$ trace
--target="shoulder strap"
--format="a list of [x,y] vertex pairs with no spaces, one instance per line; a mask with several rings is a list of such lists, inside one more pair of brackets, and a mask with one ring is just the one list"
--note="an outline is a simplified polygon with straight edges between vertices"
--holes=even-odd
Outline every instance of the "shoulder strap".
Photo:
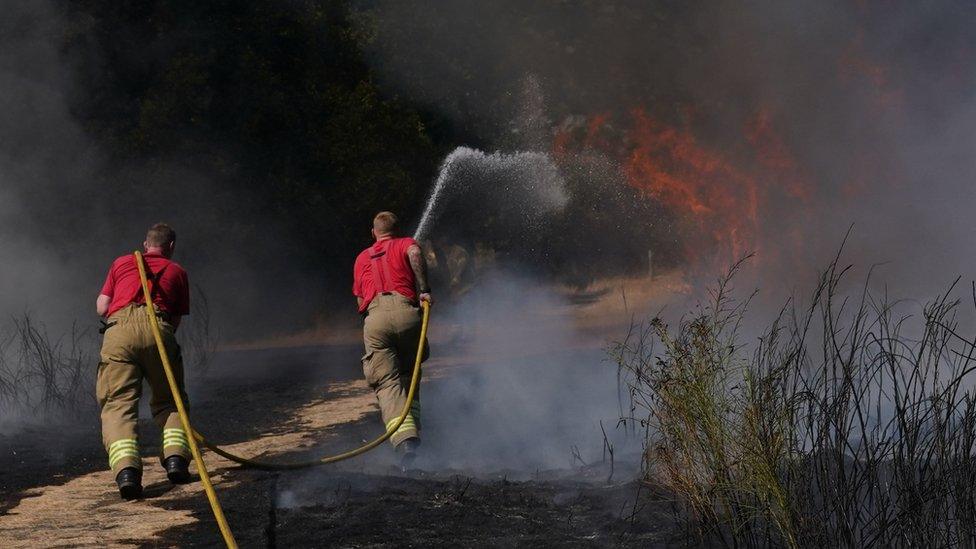
[[[154,302],[161,291],[159,282],[163,273],[170,264],[170,262],[166,262],[160,270],[156,272],[152,271],[144,255],[143,258],[143,262],[151,297]],[[133,301],[136,303],[143,303],[144,299],[141,287],[141,284]]]

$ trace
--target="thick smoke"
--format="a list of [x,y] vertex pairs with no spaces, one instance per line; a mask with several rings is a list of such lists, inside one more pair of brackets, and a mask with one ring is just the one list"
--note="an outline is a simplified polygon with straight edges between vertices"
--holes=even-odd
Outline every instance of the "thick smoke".
[[[314,273],[282,268],[283,263],[268,250],[282,250],[277,228],[242,193],[220,186],[172,158],[140,163],[119,161],[87,132],[70,108],[73,95],[86,93],[64,51],[65,37],[85,21],[68,21],[59,7],[46,1],[13,0],[5,3],[0,24],[0,278],[0,373],[13,389],[0,392],[4,424],[16,421],[17,410],[48,411],[48,405],[40,401],[44,388],[32,374],[16,331],[29,319],[44,345],[61,346],[66,377],[80,371],[79,390],[88,398],[92,389],[99,342],[94,302],[112,259],[140,248],[149,223],[169,221],[178,232],[176,259],[188,269],[194,289],[191,315],[180,334],[188,350],[202,337],[193,330],[204,309],[200,291],[205,295],[215,324],[209,336],[220,332],[231,338],[294,327],[296,317],[308,323],[322,303],[323,286]],[[241,223],[263,226],[259,237],[243,243],[236,236]],[[275,307],[288,301],[307,306]]]
[[[763,160],[789,171],[809,192],[777,193],[760,200],[757,235],[746,247],[760,252],[756,283],[777,291],[776,301],[795,288],[805,287],[817,268],[829,260],[852,223],[855,230],[846,250],[860,264],[890,262],[882,274],[909,294],[930,295],[959,274],[971,274],[976,266],[969,250],[973,229],[963,221],[973,205],[971,196],[976,105],[973,67],[976,42],[970,28],[975,14],[971,3],[763,1],[697,4],[608,2],[574,4],[381,2],[372,15],[382,23],[373,46],[373,63],[387,84],[450,115],[461,125],[496,147],[521,146],[527,134],[509,120],[536,120],[534,135],[551,145],[558,127],[573,124],[574,116],[592,122],[604,115],[608,121],[599,137],[624,129],[636,108],[695,137],[698,144],[739,168],[748,151],[749,127],[759,117],[782,141]],[[546,98],[546,110],[525,107],[525,80],[528,75]],[[598,235],[580,242],[587,249],[615,239],[615,235]],[[738,180],[717,178],[710,184],[735,190]],[[672,231],[670,224],[659,223],[653,232]],[[721,204],[703,204],[712,210],[726,207]],[[669,235],[687,241],[688,233]]]
[[[65,259],[72,251],[70,245],[61,250],[53,247],[38,236],[53,232],[52,227],[72,223],[81,218],[97,221],[100,207],[96,197],[69,183],[89,177],[98,157],[68,113],[65,94],[67,86],[55,42],[61,29],[53,12],[45,2],[7,2],[4,17],[0,23],[0,129],[0,261],[3,265],[0,275],[0,311],[15,315],[27,307],[50,313],[64,305],[58,299],[79,288],[79,274]],[[60,205],[40,210],[33,208],[37,198],[49,196],[60,192]]]
[[[552,159],[559,132],[601,130],[580,154],[560,161],[558,208],[547,209],[527,223],[517,216],[524,192],[497,192],[491,201],[475,193],[449,193],[428,234],[436,246],[488,244],[508,261],[455,300],[451,322],[467,327],[460,348],[482,358],[426,396],[431,441],[466,441],[441,451],[443,466],[516,467],[551,466],[566,459],[570,445],[599,445],[597,425],[617,408],[612,369],[598,364],[598,352],[572,353],[578,335],[567,319],[571,311],[547,284],[532,277],[541,273],[584,286],[598,276],[645,269],[649,249],[672,266],[678,262],[670,251],[689,237],[675,212],[626,184],[625,166],[634,145],[624,136],[638,111],[684,131],[732,165],[753,154],[743,133],[757,112],[766,112],[786,154],[774,159],[809,184],[808,199],[777,192],[759,208],[756,246],[764,260],[752,275],[774,303],[805,284],[833,253],[851,223],[855,228],[846,255],[862,265],[889,261],[882,274],[904,292],[924,299],[959,274],[969,277],[974,270],[972,227],[964,221],[972,208],[973,144],[976,138],[974,6],[962,3],[771,1],[696,4],[665,2],[383,2],[363,4],[363,20],[376,24],[370,61],[386,88],[451,119],[461,144],[477,147],[503,162],[515,150]],[[58,48],[68,25],[48,3],[12,0],[0,23],[0,312],[13,315],[28,309],[58,331],[77,319],[93,319],[92,304],[109,260],[138,246],[147,223],[166,219],[181,233],[177,258],[209,293],[222,328],[231,335],[261,333],[263,323],[307,321],[324,291],[318,276],[281,263],[281,237],[256,204],[169,158],[146,165],[118,165],[87,137],[67,107],[75,84]],[[261,240],[242,243],[233,238],[237,228],[264,224]],[[488,171],[497,181],[524,181],[509,171]]]
[[[320,275],[291,261],[303,244],[287,237],[265,204],[235,184],[232,165],[218,182],[193,168],[192,159],[160,156],[139,160],[120,160],[111,148],[114,142],[95,136],[71,108],[98,93],[97,71],[111,69],[111,59],[91,59],[102,51],[95,47],[68,47],[69,36],[85,37],[85,17],[68,20],[64,7],[52,3],[15,0],[4,4],[5,14],[0,24],[0,231],[0,310],[11,316],[26,309],[58,333],[74,322],[95,325],[94,300],[113,258],[140,248],[148,225],[162,220],[175,226],[178,236],[176,260],[187,268],[192,282],[204,291],[226,337],[236,339],[294,328],[296,319],[308,324],[320,310],[326,292]],[[225,153],[217,142],[205,153],[217,156]]]
[[453,344],[441,351],[457,353],[443,358],[451,365],[422,396],[427,458],[420,466],[481,471],[515,470],[531,472],[541,469],[565,468],[603,460],[603,425],[610,442],[616,445],[618,461],[626,446],[625,429],[616,429],[620,411],[614,366],[607,364],[602,350],[588,342],[573,324],[573,305],[565,298],[533,280],[497,271],[486,274],[479,285],[457,306],[437,314],[435,327],[458,327]]
[[[537,261],[554,263],[562,275],[573,268],[559,258],[571,255],[590,257],[593,271],[577,279],[586,284],[595,273],[618,274],[618,266],[651,249],[668,259],[669,245],[693,240],[692,224],[671,223],[679,213],[664,206],[644,213],[625,209],[614,195],[626,187],[627,168],[639,144],[627,125],[649,118],[688,137],[674,145],[717,152],[709,158],[686,160],[707,185],[746,195],[740,202],[697,204],[718,219],[755,215],[756,233],[735,253],[759,252],[736,285],[762,288],[759,310],[775,311],[791,293],[804,294],[854,225],[843,259],[864,266],[888,262],[874,280],[891,283],[900,293],[926,300],[958,275],[972,276],[976,263],[969,252],[973,229],[963,221],[974,205],[970,190],[976,163],[970,149],[976,140],[976,88],[972,71],[976,42],[969,28],[976,11],[960,2],[922,7],[912,2],[725,2],[704,4],[607,2],[560,4],[457,2],[378,2],[369,20],[381,22],[372,51],[374,65],[385,84],[452,117],[483,149],[559,151],[558,137],[569,128],[586,135],[584,153],[560,164],[570,185],[570,204],[583,200],[624,224],[599,226],[586,216],[573,216],[585,230],[569,233],[567,217],[551,216],[548,234],[572,234],[565,246],[540,254],[540,240],[497,238],[493,233],[463,234],[475,216],[458,214],[430,229],[434,238],[489,241],[496,246],[529,247],[533,253],[508,252],[524,272],[539,272]],[[597,353],[571,351],[579,337],[568,321],[539,322],[537,313],[570,318],[574,312],[537,278],[510,275],[485,277],[457,306],[456,322],[470,327],[467,343],[476,366],[449,376],[424,397],[436,462],[447,467],[546,467],[566,460],[569,446],[600,443],[599,420],[613,418],[617,405],[612,368],[597,365]],[[734,258],[725,254],[691,279],[700,294]],[[746,178],[759,180],[759,197],[738,189]],[[652,212],[657,217],[634,234],[635,216]],[[632,198],[654,204],[659,197],[652,195]],[[737,206],[741,211],[713,213]]]

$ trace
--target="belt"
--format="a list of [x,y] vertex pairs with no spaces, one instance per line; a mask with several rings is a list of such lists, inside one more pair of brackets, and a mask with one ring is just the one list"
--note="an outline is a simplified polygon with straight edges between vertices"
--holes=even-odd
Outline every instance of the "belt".
[[[386,292],[381,292],[376,295],[378,296],[391,296],[395,294],[395,292],[389,291],[384,291]],[[362,312],[361,315],[364,319],[368,316],[369,312],[368,306],[367,309]]]
[[[156,310],[155,313],[157,317],[167,322],[171,321],[170,320],[170,316],[167,312],[163,311]],[[135,305],[138,307],[144,307],[147,305],[144,303],[140,303]]]
[[[118,321],[105,322],[104,320],[99,320],[101,325],[98,331],[99,334],[105,334],[107,330],[114,326],[118,324]],[[170,318],[168,314],[162,311],[156,311],[156,316],[162,320],[166,322],[170,322]],[[146,304],[136,304],[137,307],[144,307]]]

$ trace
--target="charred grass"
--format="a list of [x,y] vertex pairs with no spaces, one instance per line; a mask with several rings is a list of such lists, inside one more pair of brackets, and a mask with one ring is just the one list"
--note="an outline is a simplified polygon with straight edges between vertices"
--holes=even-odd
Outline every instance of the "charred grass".
[[[623,420],[645,433],[643,481],[668,489],[680,504],[679,517],[705,543],[732,547],[772,546],[805,547],[972,546],[976,537],[976,399],[971,378],[976,365],[976,343],[960,334],[958,315],[963,304],[951,298],[956,285],[912,314],[902,314],[908,305],[872,294],[867,283],[853,294],[841,287],[850,270],[834,261],[821,277],[807,307],[789,302],[753,345],[742,346],[740,336],[748,300],[736,300],[730,285],[738,264],[715,286],[707,303],[673,327],[657,317],[633,326],[627,338],[609,348],[629,394],[630,409]],[[976,285],[971,296],[976,308]]]

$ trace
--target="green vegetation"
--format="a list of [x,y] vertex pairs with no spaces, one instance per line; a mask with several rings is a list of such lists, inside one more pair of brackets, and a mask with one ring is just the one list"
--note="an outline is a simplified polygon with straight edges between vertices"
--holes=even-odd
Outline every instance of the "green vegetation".
[[924,307],[920,317],[900,316],[901,307],[864,289],[857,298],[842,298],[841,282],[847,270],[834,263],[823,275],[808,308],[786,306],[749,352],[737,339],[748,300],[736,301],[729,285],[736,269],[720,282],[707,305],[674,328],[657,318],[634,328],[628,338],[610,348],[630,391],[631,420],[646,429],[645,480],[670,488],[685,511],[684,515],[706,543],[740,546],[826,547],[967,546],[976,536],[976,458],[976,399],[970,374],[976,367],[976,343],[958,335],[957,304],[945,294]]

